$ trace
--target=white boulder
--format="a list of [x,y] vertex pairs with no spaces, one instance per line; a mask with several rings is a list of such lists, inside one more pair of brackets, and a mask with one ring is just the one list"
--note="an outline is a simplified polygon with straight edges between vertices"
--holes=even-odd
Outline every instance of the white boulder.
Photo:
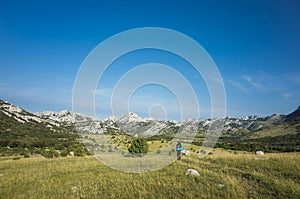
[[264,152],[262,151],[256,151],[256,155],[264,155]]
[[191,175],[200,176],[200,174],[198,173],[199,172],[193,169],[188,169],[185,174],[187,175]]
[[185,155],[190,155],[190,151],[188,150],[182,150],[181,153]]

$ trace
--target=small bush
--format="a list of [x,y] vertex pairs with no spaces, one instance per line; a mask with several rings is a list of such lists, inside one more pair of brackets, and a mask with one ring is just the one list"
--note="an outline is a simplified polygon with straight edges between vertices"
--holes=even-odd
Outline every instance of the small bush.
[[29,154],[24,154],[24,158],[29,158],[30,157]]
[[59,155],[59,153],[57,151],[53,150],[49,150],[45,151],[41,154],[46,158],[52,158],[60,156]]
[[149,148],[148,149],[148,144],[146,140],[146,139],[141,138],[137,138],[133,140],[132,141],[130,147],[128,149],[129,152],[134,153],[141,153],[143,154],[148,152]]
[[62,150],[60,154],[62,156],[60,157],[65,157],[69,154],[68,150]]

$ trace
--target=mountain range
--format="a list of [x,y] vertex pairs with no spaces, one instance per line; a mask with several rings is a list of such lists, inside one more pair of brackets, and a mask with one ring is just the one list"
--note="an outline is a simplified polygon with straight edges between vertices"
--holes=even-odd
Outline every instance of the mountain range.
[[[206,131],[212,129],[215,124],[222,122],[222,133],[216,146],[225,148],[243,150],[253,150],[264,143],[272,141],[267,149],[277,151],[283,149],[287,151],[299,151],[300,125],[300,106],[293,112],[287,115],[282,115],[274,114],[266,117],[252,116],[241,118],[229,118],[229,117],[217,119],[187,119],[179,122],[172,120],[158,120],[151,118],[141,118],[136,114],[131,112],[120,118],[112,116],[106,119],[102,120],[65,110],[59,112],[47,111],[34,114],[26,111],[10,103],[0,100],[0,147],[15,147],[22,148],[39,147],[39,145],[56,148],[66,149],[71,146],[73,150],[80,145],[76,140],[78,140],[78,133],[101,134],[125,134],[133,136],[142,136],[148,139],[172,139],[177,132],[195,132],[196,136],[193,143],[199,145],[201,144],[205,136]],[[68,145],[66,140],[73,140]],[[39,143],[40,139],[44,141],[44,144]],[[79,147],[78,151],[85,151]],[[61,140],[55,143],[55,139]]]

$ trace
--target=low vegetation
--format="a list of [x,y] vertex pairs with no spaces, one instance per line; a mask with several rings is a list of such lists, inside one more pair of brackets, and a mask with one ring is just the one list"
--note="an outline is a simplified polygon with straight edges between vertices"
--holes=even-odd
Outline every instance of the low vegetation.
[[72,126],[68,126],[52,127],[55,129],[52,129],[46,126],[48,124],[42,123],[33,122],[22,123],[16,120],[12,117],[6,117],[3,112],[0,111],[0,155],[4,156],[19,155],[23,155],[27,156],[30,155],[39,154],[43,155],[48,158],[51,157],[64,156],[73,150],[74,155],[80,156],[89,154],[88,152],[80,141],[79,136],[75,131]]
[[259,150],[262,150],[268,152],[300,152],[300,133],[296,133],[294,134],[290,134],[282,135],[271,137],[253,138],[243,139],[236,137],[228,137],[219,139],[218,144],[217,142],[216,147],[225,148],[223,149],[239,150],[243,150],[247,151],[252,152]]
[[[189,156],[184,156],[181,161],[176,161],[168,166],[160,170],[151,172],[135,174],[118,171],[104,165],[90,156],[82,157],[71,157],[48,159],[38,156],[28,158],[18,157],[0,157],[0,197],[3,198],[240,198],[300,198],[300,153],[286,153],[268,154],[259,159],[253,154],[242,152],[232,152],[221,150],[214,150],[212,154],[200,160],[196,154]],[[200,176],[185,175],[185,171],[190,168],[196,169],[200,174]]]
[[130,153],[145,154],[149,151],[149,147],[146,139],[140,138],[136,138],[132,140],[131,143],[130,148],[129,146],[128,150]]

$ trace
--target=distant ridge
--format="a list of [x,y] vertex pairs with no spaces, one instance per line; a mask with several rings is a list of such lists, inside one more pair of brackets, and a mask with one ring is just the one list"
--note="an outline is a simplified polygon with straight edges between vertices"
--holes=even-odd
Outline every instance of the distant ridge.
[[[299,141],[300,135],[300,106],[294,111],[287,115],[281,115],[275,114],[265,117],[260,117],[230,118],[228,117],[220,119],[189,119],[179,122],[172,120],[158,120],[151,118],[141,118],[136,114],[131,112],[119,118],[115,117],[109,117],[105,120],[101,120],[66,110],[58,112],[49,111],[33,114],[0,99],[0,154],[11,154],[12,150],[6,147],[15,148],[21,151],[30,148],[40,148],[41,154],[45,149],[45,147],[60,151],[68,151],[80,146],[77,140],[81,133],[96,134],[106,134],[111,135],[126,134],[129,136],[140,136],[145,137],[150,140],[160,139],[171,140],[180,131],[184,131],[188,133],[193,132],[197,133],[192,144],[201,145],[206,136],[206,132],[216,123],[220,122],[224,123],[222,133],[216,146],[223,148],[243,150],[251,151],[257,149],[263,149],[273,151],[296,151],[300,150],[300,145]],[[82,147],[77,154],[84,154]]]
[[298,106],[298,108],[293,112],[289,114],[285,117],[286,121],[295,122],[299,122],[300,120],[300,106]]
[[48,158],[60,156],[65,156],[69,154],[69,152],[73,151],[75,155],[83,155],[88,153],[82,144],[78,140],[79,136],[71,125],[67,125],[63,123],[42,118],[37,115],[28,112],[16,106],[2,100],[0,100],[0,155],[24,155],[24,157],[34,154],[39,154]]

